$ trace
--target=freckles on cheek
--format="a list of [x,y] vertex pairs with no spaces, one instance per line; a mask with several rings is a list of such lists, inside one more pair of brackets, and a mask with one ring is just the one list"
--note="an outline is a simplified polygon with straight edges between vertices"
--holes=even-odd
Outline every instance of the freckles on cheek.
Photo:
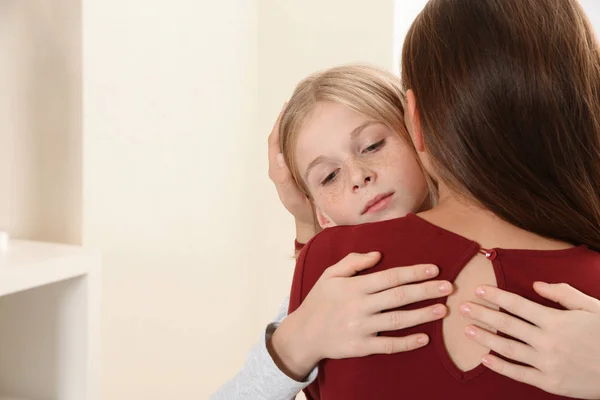
[[320,207],[321,209],[332,217],[339,216],[344,213],[344,194],[342,189],[337,187],[323,188],[316,192],[314,198],[316,205]]
[[331,190],[321,189],[316,193],[315,200],[316,203],[323,208],[331,208],[332,204],[334,204],[339,200],[340,196],[337,190]]
[[409,149],[404,146],[393,149],[395,150],[393,151],[386,152],[379,161],[379,164],[383,166],[391,166],[402,175],[411,175],[415,170],[421,171],[416,155]]
[[401,160],[405,155],[400,152],[396,151],[389,151],[381,154],[377,159],[373,161],[372,167],[379,171],[384,173],[389,172],[394,172],[396,176],[403,174],[404,165]]

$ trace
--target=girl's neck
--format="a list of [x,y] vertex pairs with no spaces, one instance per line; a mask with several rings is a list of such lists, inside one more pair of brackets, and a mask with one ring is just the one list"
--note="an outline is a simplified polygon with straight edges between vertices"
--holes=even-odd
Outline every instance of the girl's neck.
[[484,248],[492,248],[497,247],[511,249],[556,250],[572,247],[571,244],[553,239],[543,237],[515,226],[505,221],[492,212],[481,205],[474,199],[455,193],[444,185],[440,183],[438,201],[436,206],[429,210],[417,214],[422,218],[442,228],[477,242]]

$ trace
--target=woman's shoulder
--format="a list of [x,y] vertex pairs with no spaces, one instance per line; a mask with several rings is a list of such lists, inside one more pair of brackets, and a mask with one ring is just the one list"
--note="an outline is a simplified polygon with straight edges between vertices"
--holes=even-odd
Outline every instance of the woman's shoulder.
[[510,249],[499,249],[497,253],[501,263],[502,275],[505,279],[506,289],[551,307],[558,307],[557,304],[539,297],[533,290],[533,282],[540,281],[551,283],[567,283],[572,286],[595,298],[600,298],[600,287],[597,283],[600,279],[600,254],[582,245],[558,250],[532,250]]
[[440,239],[440,231],[432,225],[422,223],[419,217],[413,214],[409,214],[404,217],[382,221],[357,225],[326,228],[309,241],[303,250],[304,256],[314,262],[319,262],[325,264],[334,264],[350,253],[367,253],[371,251],[379,251],[383,253],[391,253],[401,251],[408,248],[423,248],[433,241]]
[[402,217],[386,220],[355,225],[344,225],[326,228],[317,234],[314,238],[315,241],[323,242],[328,241],[344,240],[350,237],[358,237],[375,235],[376,236],[384,236],[392,233],[397,235],[406,232],[412,231],[419,228],[424,228],[426,227],[417,223],[419,218],[412,213]]

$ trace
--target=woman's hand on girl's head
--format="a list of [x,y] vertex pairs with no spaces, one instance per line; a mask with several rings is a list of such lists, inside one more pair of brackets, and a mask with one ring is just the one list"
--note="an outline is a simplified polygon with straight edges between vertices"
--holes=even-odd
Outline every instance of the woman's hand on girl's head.
[[461,311],[472,318],[523,342],[501,337],[475,326],[471,326],[471,335],[467,335],[477,342],[508,358],[531,366],[523,366],[511,363],[492,355],[486,355],[482,361],[488,368],[508,377],[537,387],[554,394],[584,399],[600,399],[600,300],[588,296],[566,284],[548,284],[539,282],[534,285],[535,291],[543,297],[561,304],[568,310],[558,310],[540,305],[514,294],[495,288],[486,286],[479,289],[478,296],[523,319],[521,320],[504,313],[471,303],[462,304]]
[[268,140],[269,176],[276,188],[280,199],[285,208],[294,216],[299,233],[297,236],[298,242],[305,243],[313,236],[317,233],[312,205],[307,197],[300,189],[296,183],[288,167],[285,163],[283,155],[280,150],[279,133],[279,125],[282,114],[285,109],[284,105],[270,134]]
[[424,334],[416,334],[403,337],[377,336],[378,332],[391,331],[410,327],[443,318],[446,314],[446,307],[441,304],[408,311],[386,311],[424,300],[448,296],[452,291],[452,285],[446,281],[432,281],[417,283],[438,276],[438,267],[431,265],[417,265],[406,267],[399,267],[366,275],[354,276],[358,272],[374,266],[380,260],[380,254],[375,252],[367,254],[350,254],[324,272],[299,308],[286,318],[271,338],[270,349],[274,359],[282,370],[297,380],[303,379],[320,360],[327,358],[336,359],[367,356],[373,354],[388,354],[409,351],[426,345],[430,339]]

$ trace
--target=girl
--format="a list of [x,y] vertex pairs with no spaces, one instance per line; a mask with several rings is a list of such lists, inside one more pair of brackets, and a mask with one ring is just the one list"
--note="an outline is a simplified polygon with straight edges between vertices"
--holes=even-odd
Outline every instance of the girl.
[[[355,65],[334,68],[313,75],[299,84],[270,139],[270,154],[275,157],[279,150],[279,135],[284,153],[290,165],[295,165],[296,156],[306,171],[301,178],[292,167],[306,194],[299,197],[301,204],[308,198],[302,221],[297,219],[297,237],[301,243],[315,234],[314,214],[322,227],[380,221],[401,216],[429,207],[430,199],[427,181],[404,125],[401,103],[402,94],[399,79],[391,73],[372,67]],[[410,303],[447,295],[453,290],[448,281],[435,281],[401,287],[406,284],[433,278],[439,272],[434,265],[400,267],[386,273],[370,275],[368,280],[352,278],[358,268],[368,268],[377,262],[376,257],[352,254],[331,269],[331,278],[325,280],[311,296],[312,302],[290,316],[279,326],[287,312],[287,300],[273,323],[267,329],[266,336],[251,352],[244,367],[238,375],[213,395],[213,399],[257,398],[266,399],[291,399],[316,377],[315,366],[320,359],[363,356],[371,354],[413,350],[427,344],[428,336],[416,334],[401,338],[376,337],[377,332],[412,326],[444,317],[446,310],[442,304],[417,310],[384,313],[387,302],[377,305],[378,299],[369,291],[373,284],[392,297],[401,290],[407,294],[393,305],[397,307]],[[349,195],[339,190],[339,183],[358,178],[355,190]],[[359,304],[375,301],[373,310],[364,310]],[[357,176],[363,171],[371,171],[369,177]],[[325,324],[320,321],[336,320],[337,324]],[[279,194],[285,193],[283,185],[278,185]],[[354,325],[366,326],[361,330],[352,329]],[[283,201],[291,210],[295,205]],[[297,363],[303,367],[286,368]]]

